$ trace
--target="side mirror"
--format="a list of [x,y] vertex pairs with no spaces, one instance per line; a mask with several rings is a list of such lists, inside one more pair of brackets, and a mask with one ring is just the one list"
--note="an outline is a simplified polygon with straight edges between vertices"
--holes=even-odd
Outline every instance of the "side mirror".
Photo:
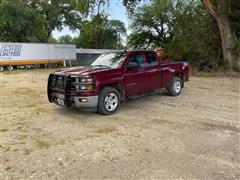
[[126,66],[127,69],[138,68],[139,66],[137,62],[128,62]]

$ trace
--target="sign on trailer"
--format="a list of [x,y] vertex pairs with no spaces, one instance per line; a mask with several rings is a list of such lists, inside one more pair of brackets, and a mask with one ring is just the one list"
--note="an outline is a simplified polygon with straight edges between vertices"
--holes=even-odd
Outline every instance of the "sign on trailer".
[[20,43],[0,42],[0,66],[21,65],[45,64],[55,64],[60,62],[64,60],[76,60],[76,46],[74,45],[56,44],[49,44],[27,43]]

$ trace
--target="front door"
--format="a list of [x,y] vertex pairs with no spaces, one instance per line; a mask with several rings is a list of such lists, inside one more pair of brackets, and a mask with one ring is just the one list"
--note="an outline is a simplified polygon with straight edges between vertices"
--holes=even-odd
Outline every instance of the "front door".
[[146,90],[147,84],[147,80],[145,74],[144,65],[145,61],[145,57],[143,53],[134,53],[129,56],[128,61],[126,65],[126,67],[129,62],[134,62],[138,64],[138,67],[130,68],[125,67],[126,71],[126,74],[125,72],[124,78],[125,92],[127,96],[131,96],[140,94],[145,92]]

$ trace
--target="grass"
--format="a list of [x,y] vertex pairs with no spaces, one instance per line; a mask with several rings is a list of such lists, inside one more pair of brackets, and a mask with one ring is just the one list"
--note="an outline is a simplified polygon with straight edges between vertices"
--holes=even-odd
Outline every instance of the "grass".
[[58,145],[64,145],[65,143],[65,141],[64,140],[60,140],[60,141],[55,144]]
[[16,89],[14,93],[18,95],[24,95],[36,97],[40,95],[40,92],[37,91],[27,87],[21,87],[23,88],[18,88],[17,91]]
[[18,140],[23,140],[28,138],[28,135],[22,134],[18,134],[17,137]]
[[3,151],[6,152],[10,151],[10,147],[5,147],[7,148]]
[[112,127],[101,127],[99,128],[94,132],[104,134],[111,133],[118,130],[116,129],[118,128]]
[[37,146],[42,149],[46,149],[50,148],[50,144],[48,142],[41,140],[36,140]]
[[3,71],[2,74],[19,74],[24,72],[26,71],[20,70],[15,70],[13,71]]
[[25,108],[33,108],[37,107],[37,104],[29,103],[31,104],[27,104],[21,107]]
[[0,73],[5,74],[11,74],[9,75],[13,74],[17,74],[26,73],[31,72],[29,73],[33,72],[37,72],[39,73],[46,72],[50,72],[60,69],[64,68],[62,67],[57,67],[59,68],[54,68],[40,69],[42,68],[36,69],[16,69],[12,71],[7,71],[7,70]]
[[5,132],[9,130],[5,128],[1,128],[0,131],[1,132]]
[[43,107],[40,107],[36,108],[35,112],[43,113],[47,113],[49,110],[49,108]]
[[38,133],[40,133],[44,130],[41,128],[33,128],[32,130]]
[[8,166],[4,169],[7,171],[13,170],[12,169],[12,167],[10,166]]
[[238,77],[238,78],[240,77],[240,73],[238,72],[227,70],[229,71],[225,70],[225,71],[223,70],[207,72],[203,72],[195,70],[192,70],[190,74],[192,75],[190,76],[205,77]]
[[156,124],[173,124],[173,122],[167,120],[161,119],[154,119],[150,122]]
[[34,150],[30,149],[24,149],[24,155],[28,155],[32,153],[31,152]]

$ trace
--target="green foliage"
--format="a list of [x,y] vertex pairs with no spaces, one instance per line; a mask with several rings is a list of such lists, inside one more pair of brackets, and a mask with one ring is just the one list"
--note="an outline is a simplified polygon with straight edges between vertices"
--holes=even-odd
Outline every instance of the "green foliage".
[[[239,58],[240,56],[240,5],[239,0],[232,0],[230,1],[229,14],[231,22],[231,24],[233,31],[234,31],[237,38],[237,45],[236,52],[238,55]],[[240,62],[240,59],[239,60]]]
[[163,46],[170,41],[172,37],[173,11],[173,5],[170,0],[165,0],[159,1],[155,0],[150,4],[146,4],[141,7],[140,7],[133,13],[132,13],[130,17],[131,21],[131,25],[130,27],[132,28],[133,32],[129,37],[129,45],[134,47],[137,48],[151,48],[156,47]]
[[3,41],[11,41],[15,42],[22,41],[30,41],[31,37],[33,36],[34,20],[36,18],[35,13],[35,11],[24,2],[19,0],[2,0],[0,3],[0,40]]
[[183,0],[176,1],[172,0],[153,0],[150,4],[146,4],[141,7],[137,8],[136,12],[131,15],[131,23],[132,33],[129,38],[128,45],[135,48],[154,48],[163,47],[167,49],[165,55],[173,57],[177,59],[187,59],[193,67],[195,67],[201,70],[205,70],[216,69],[224,65],[222,61],[221,45],[221,41],[219,37],[218,29],[214,20],[207,12],[200,3],[195,0],[192,0],[187,2]]
[[38,16],[38,29],[39,33],[37,33],[37,39],[42,42],[47,42],[51,35],[53,30],[57,30],[61,31],[63,27],[63,26],[67,26],[72,30],[76,29],[81,28],[81,22],[82,18],[76,10],[76,0],[40,0],[42,1],[36,0],[31,0],[30,3],[31,7],[36,10]]
[[98,14],[91,19],[93,20],[84,22],[84,24],[79,36],[75,41],[76,41],[77,47],[86,48],[100,48],[98,49],[105,48],[109,48],[113,49],[117,48],[121,48],[121,36],[126,33],[126,30],[124,25],[125,24],[120,21],[116,20],[108,20],[104,15]]
[[58,41],[63,44],[72,44],[73,42],[72,43],[73,39],[70,35],[65,35],[60,37],[59,37]]
[[58,40],[51,36],[50,35],[48,42],[49,43],[58,43]]
[[97,14],[98,14],[102,13],[99,11],[101,11],[101,7],[104,6],[110,2],[107,0],[76,0],[77,10],[86,17],[90,14],[91,14],[96,10],[97,10]]
[[76,0],[30,0],[0,0],[0,33],[1,41],[14,41],[19,42],[23,41],[40,42],[48,42],[52,34],[52,31],[56,29],[60,31],[64,26],[68,26],[72,30],[81,28],[81,24],[82,18],[79,12],[76,11]]
[[231,23],[233,30],[235,33],[238,39],[240,39],[240,4],[239,0],[231,0],[230,3],[229,14],[231,22]]

